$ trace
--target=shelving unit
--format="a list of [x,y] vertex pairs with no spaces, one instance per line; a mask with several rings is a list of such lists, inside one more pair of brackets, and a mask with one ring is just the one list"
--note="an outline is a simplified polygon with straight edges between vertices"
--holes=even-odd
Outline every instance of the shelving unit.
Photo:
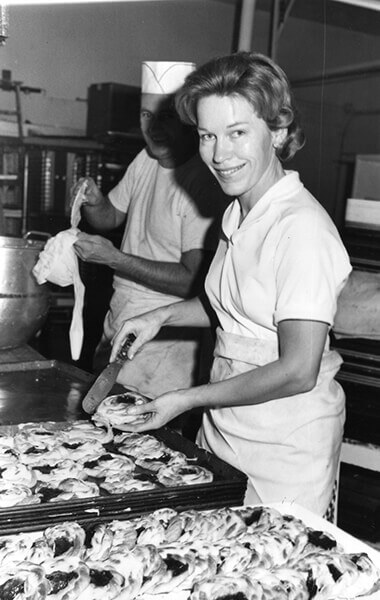
[[106,193],[120,180],[127,166],[142,146],[142,140],[137,137],[117,142],[113,140],[109,143],[101,143],[87,138],[54,138],[38,137],[10,138],[0,136],[0,199],[4,214],[5,226],[4,235],[19,237],[31,230],[43,231],[53,235],[69,226],[70,206],[70,190],[80,177],[89,176],[95,180],[101,190]]

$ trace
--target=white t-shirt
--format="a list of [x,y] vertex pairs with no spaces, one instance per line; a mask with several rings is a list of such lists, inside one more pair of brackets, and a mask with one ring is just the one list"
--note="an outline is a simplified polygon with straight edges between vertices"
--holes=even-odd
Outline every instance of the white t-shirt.
[[277,337],[277,324],[284,319],[318,320],[332,325],[337,305],[337,297],[351,270],[349,258],[335,226],[325,210],[305,188],[299,179],[298,173],[289,171],[282,179],[269,189],[251,210],[239,226],[241,214],[238,200],[234,201],[226,210],[222,225],[223,235],[206,280],[206,291],[224,331],[240,335],[275,341]]
[[[151,158],[144,148],[137,156],[128,168],[122,180],[109,194],[110,201],[118,210],[128,214],[121,249],[124,252],[155,261],[179,262],[183,252],[201,248],[215,250],[219,235],[221,218],[227,202],[226,198],[217,182],[205,165],[197,155],[179,167],[172,169],[163,168],[156,160]],[[114,278],[114,293],[105,324],[105,332],[108,337],[116,332],[122,320],[182,299],[178,297],[156,291],[134,282],[116,271]]]

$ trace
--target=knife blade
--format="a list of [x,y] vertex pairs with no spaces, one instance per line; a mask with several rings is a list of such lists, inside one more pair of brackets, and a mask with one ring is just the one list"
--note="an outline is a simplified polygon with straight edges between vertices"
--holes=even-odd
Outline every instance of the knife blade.
[[108,364],[104,370],[102,371],[86,394],[82,401],[82,406],[85,412],[89,414],[93,414],[98,406],[107,395],[115,383],[118,375],[127,357],[128,350],[136,338],[135,334],[129,334],[126,339],[126,340],[119,350],[114,361]]

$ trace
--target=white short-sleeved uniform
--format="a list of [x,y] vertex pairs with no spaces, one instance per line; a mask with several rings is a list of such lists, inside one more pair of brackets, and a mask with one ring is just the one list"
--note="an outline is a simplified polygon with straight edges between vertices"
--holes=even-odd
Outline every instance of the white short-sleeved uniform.
[[[157,160],[151,158],[144,148],[137,156],[128,168],[122,180],[109,194],[110,201],[120,211],[127,214],[126,226],[121,247],[122,251],[150,260],[179,263],[182,253],[194,249],[216,249],[221,217],[226,205],[226,198],[222,193],[216,181],[197,155],[179,167],[171,169],[161,167]],[[192,385],[199,338],[198,332],[173,328],[165,331],[154,341],[146,345],[141,353],[125,364],[118,377],[118,382],[152,397],[169,390]],[[153,290],[131,280],[115,271],[114,280],[114,291],[104,323],[104,334],[100,347],[104,347],[118,330],[124,320],[182,299],[178,297]]]
[[[236,199],[227,209],[222,222],[222,237],[206,280],[206,291],[220,322],[211,381],[219,381],[278,359],[277,324],[284,319],[298,319],[322,321],[332,325],[337,304],[337,298],[351,270],[348,256],[335,227],[325,210],[305,189],[296,172],[288,172],[254,206],[240,225],[240,205]],[[317,385],[311,392],[250,406],[211,409],[205,414],[198,440],[204,446],[248,474],[249,478],[247,501],[295,501],[321,514],[327,509],[336,474],[345,414],[343,390],[333,378],[342,363],[339,354],[330,351],[327,340]]]

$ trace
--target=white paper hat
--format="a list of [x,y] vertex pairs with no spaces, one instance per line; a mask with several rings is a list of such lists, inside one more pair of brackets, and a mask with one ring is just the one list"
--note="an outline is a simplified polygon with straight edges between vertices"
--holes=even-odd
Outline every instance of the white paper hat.
[[146,61],[142,63],[142,80],[141,89],[142,93],[163,94],[173,94],[182,86],[187,75],[197,68],[194,63],[190,62],[153,61]]

